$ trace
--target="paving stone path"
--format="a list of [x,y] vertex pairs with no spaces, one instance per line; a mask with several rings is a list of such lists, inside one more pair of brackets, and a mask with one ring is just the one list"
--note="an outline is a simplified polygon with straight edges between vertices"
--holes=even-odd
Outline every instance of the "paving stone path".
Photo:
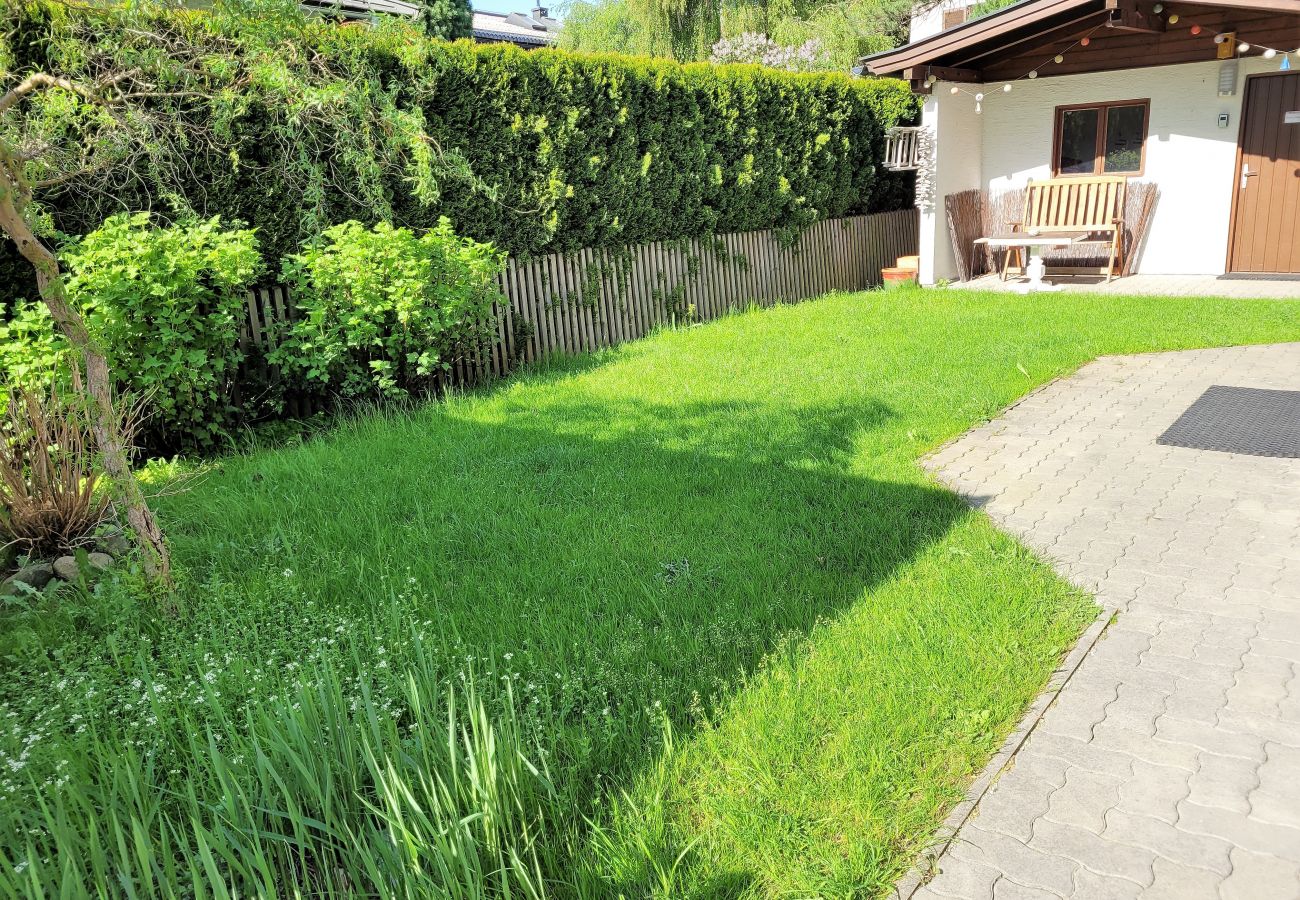
[[1300,390],[1300,344],[1103,358],[1027,397],[1003,416],[948,445],[928,461],[933,472],[1118,614],[938,863],[939,873],[915,894],[917,900],[1002,898],[1239,898],[1281,900],[1300,898],[1300,461],[1160,446],[1154,441],[1210,384]]

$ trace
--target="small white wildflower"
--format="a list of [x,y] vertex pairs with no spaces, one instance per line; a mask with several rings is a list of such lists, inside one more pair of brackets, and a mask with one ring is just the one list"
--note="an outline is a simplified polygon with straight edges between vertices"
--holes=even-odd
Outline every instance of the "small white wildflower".
[[294,573],[292,569],[287,568],[282,572],[283,577],[288,578],[292,577]]

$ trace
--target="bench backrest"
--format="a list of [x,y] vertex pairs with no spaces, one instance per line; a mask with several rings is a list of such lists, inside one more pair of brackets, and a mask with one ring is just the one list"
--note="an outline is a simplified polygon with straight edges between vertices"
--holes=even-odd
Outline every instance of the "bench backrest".
[[1126,176],[1099,176],[1079,178],[1062,178],[1028,183],[1022,228],[1039,232],[1109,230],[1124,217],[1128,180]]

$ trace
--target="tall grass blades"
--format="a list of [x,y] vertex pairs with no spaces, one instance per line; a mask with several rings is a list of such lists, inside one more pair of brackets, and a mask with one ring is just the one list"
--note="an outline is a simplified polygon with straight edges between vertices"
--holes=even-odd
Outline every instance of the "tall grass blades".
[[554,794],[545,768],[528,749],[508,701],[492,716],[471,679],[447,685],[422,653],[405,676],[397,707],[380,707],[367,680],[348,685],[335,668],[326,665],[303,678],[294,694],[258,708],[242,723],[216,698],[189,735],[189,770],[161,771],[129,747],[94,739],[80,771],[69,772],[70,789],[45,792],[32,810],[10,810],[6,840],[0,842],[0,896],[100,896],[226,898],[253,897],[513,898],[540,900],[546,896],[537,846],[546,826],[543,810]]

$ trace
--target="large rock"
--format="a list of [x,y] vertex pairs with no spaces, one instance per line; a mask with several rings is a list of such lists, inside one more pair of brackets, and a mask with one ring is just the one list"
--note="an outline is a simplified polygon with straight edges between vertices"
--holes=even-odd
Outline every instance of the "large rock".
[[[53,564],[53,573],[65,581],[74,582],[78,580],[80,573],[76,556],[66,555],[55,560]],[[90,571],[85,574],[88,576],[108,568],[112,563],[112,558],[105,553],[93,552],[86,555]]]
[[119,558],[129,552],[132,546],[130,542],[120,530],[115,529],[100,536],[96,541],[96,549],[115,558]]
[[5,593],[17,593],[17,589],[13,587],[16,583],[21,583],[38,590],[43,589],[55,575],[52,563],[41,561],[28,563],[3,582]]

